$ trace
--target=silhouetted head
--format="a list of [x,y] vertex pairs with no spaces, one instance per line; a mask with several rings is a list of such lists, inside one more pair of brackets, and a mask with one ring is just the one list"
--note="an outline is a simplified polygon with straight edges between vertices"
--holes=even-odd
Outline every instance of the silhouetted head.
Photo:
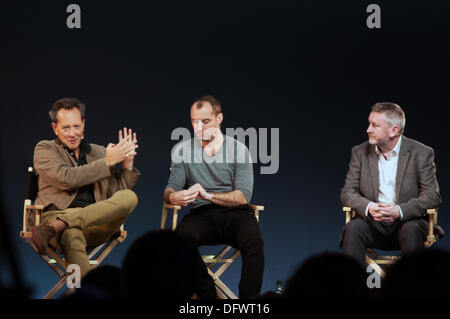
[[81,279],[80,288],[77,288],[74,293],[63,298],[67,299],[113,299],[120,298],[120,293],[121,269],[115,266],[109,265],[102,265],[104,266],[99,266],[91,270]]
[[286,284],[285,297],[289,299],[345,299],[364,298],[368,296],[368,289],[366,283],[366,274],[359,264],[352,258],[341,254],[325,252],[321,254],[310,257],[303,262],[289,279]]
[[137,298],[184,299],[192,297],[196,288],[199,276],[198,260],[199,254],[197,249],[180,238],[177,233],[167,230],[160,230],[147,233],[134,242],[127,253],[123,263],[122,292],[124,297],[133,298]]
[[387,273],[386,279],[382,286],[381,295],[386,298],[450,298],[450,252],[431,248],[422,250],[414,254],[402,257]]

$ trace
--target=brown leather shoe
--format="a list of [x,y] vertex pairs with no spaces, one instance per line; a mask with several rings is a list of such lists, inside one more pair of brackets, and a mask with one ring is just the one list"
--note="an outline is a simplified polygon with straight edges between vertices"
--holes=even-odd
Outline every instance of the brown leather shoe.
[[44,223],[32,228],[32,240],[33,242],[36,246],[39,252],[39,253],[43,253],[47,250],[50,239],[55,236],[56,232],[53,226],[49,223]]

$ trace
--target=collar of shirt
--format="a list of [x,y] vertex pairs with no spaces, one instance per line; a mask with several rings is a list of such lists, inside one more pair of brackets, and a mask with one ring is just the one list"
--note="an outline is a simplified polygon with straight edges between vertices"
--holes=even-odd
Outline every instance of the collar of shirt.
[[[385,160],[388,160],[394,157],[398,156],[400,149],[402,138],[401,134],[399,138],[399,139],[396,145],[390,153],[388,158]],[[375,148],[375,150],[377,155],[379,156],[381,155],[381,151],[379,149],[377,145]]]
[[[85,157],[91,150],[90,144],[84,139],[82,139],[79,148],[79,155],[78,159],[81,159]],[[76,156],[75,158],[75,153],[66,146],[66,145],[61,142],[61,143],[63,146],[76,161],[77,161]]]

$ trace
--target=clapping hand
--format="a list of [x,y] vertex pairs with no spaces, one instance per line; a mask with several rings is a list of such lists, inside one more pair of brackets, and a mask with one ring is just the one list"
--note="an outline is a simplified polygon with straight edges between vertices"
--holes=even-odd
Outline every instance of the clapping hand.
[[136,134],[133,134],[131,129],[127,131],[124,127],[123,134],[119,130],[119,141],[116,145],[111,143],[107,146],[105,160],[106,164],[110,167],[122,162],[123,167],[130,170],[133,168],[134,155],[138,154],[134,151],[138,148]]
[[[127,129],[125,126],[122,133],[122,130],[119,130],[119,143],[125,140],[134,143],[136,149],[138,148],[137,141],[136,133],[132,133],[132,129]],[[122,166],[130,170],[133,168],[134,158],[137,154],[134,149],[133,152],[128,153],[122,163]]]

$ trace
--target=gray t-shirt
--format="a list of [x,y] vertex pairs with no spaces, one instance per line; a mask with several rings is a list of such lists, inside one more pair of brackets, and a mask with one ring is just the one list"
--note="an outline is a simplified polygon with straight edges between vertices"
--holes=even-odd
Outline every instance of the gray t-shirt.
[[[181,142],[174,146],[172,153],[172,161],[170,175],[166,189],[171,188],[178,191],[188,188],[197,183],[201,184],[206,191],[212,193],[225,193],[240,189],[249,203],[251,199],[253,186],[253,168],[250,154],[246,146],[242,143],[231,137],[224,135],[224,142],[218,152],[213,156],[207,155],[202,149],[200,141],[196,137]],[[211,203],[207,201],[196,199],[191,205],[190,209]]]

